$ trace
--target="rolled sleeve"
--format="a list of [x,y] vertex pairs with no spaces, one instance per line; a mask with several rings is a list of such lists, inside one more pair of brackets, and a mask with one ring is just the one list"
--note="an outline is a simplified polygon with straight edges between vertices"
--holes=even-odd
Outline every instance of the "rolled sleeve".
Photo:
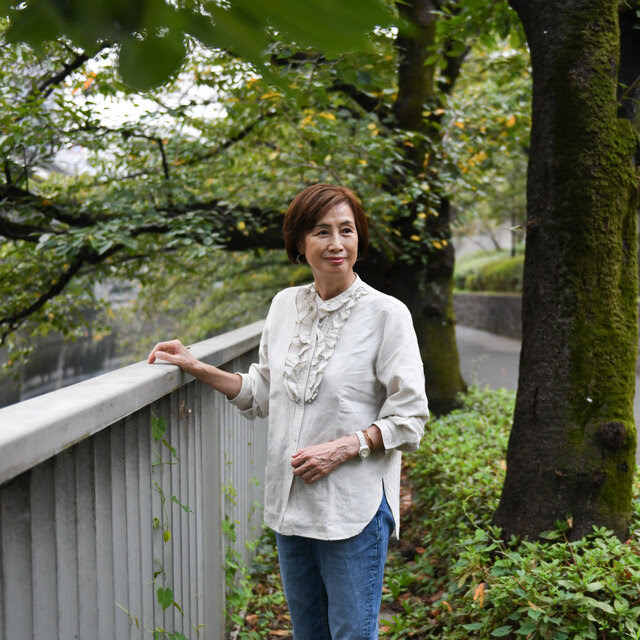
[[424,432],[424,425],[429,418],[428,404],[425,389],[424,371],[416,337],[409,311],[404,305],[398,304],[387,316],[384,327],[382,342],[376,364],[377,377],[386,389],[386,396],[377,418],[373,423],[380,429],[385,450],[413,451],[417,449]]
[[254,398],[250,376],[246,373],[237,373],[241,376],[242,384],[240,391],[234,398],[228,401],[239,410],[241,414],[247,416],[245,417],[253,418],[257,415],[254,411]]

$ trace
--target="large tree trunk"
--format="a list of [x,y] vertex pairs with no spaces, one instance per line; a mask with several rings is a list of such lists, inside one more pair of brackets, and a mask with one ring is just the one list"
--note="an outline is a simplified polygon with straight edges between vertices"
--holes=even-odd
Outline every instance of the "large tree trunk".
[[508,448],[506,481],[494,520],[506,533],[535,537],[554,526],[555,521],[570,517],[570,538],[579,538],[591,531],[593,524],[610,528],[621,538],[626,537],[630,520],[636,436],[633,414],[634,381],[637,346],[637,301],[636,214],[638,199],[638,176],[632,159],[638,143],[629,121],[618,118],[616,97],[619,57],[618,0],[566,0],[562,3],[543,0],[511,0],[525,27],[531,53],[533,76],[532,134],[527,193],[527,226],[523,294],[523,337],[515,415]]
[[460,373],[459,360],[455,331],[455,321],[453,309],[453,251],[450,244],[438,261],[432,260],[428,267],[421,268],[417,266],[399,262],[381,267],[381,262],[376,257],[357,267],[358,271],[369,284],[403,301],[411,312],[423,362],[428,399],[431,412],[437,415],[447,413],[457,406],[457,395],[466,388]]

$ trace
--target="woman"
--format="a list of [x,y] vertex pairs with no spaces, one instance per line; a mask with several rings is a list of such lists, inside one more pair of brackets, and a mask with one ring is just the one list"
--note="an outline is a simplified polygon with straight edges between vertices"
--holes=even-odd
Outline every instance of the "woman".
[[289,261],[309,263],[314,284],[282,290],[273,299],[261,340],[259,359],[245,375],[228,373],[197,361],[179,341],[158,343],[149,355],[149,364],[157,358],[172,363],[221,392],[247,417],[269,416],[264,522],[275,530],[282,578],[296,640],[370,640],[378,637],[378,618],[387,545],[392,531],[398,536],[399,508],[400,452],[417,449],[428,414],[422,365],[410,314],[401,302],[366,285],[352,270],[356,261],[368,248],[368,228],[365,215],[354,193],[343,187],[317,183],[298,194],[288,209],[283,230]]

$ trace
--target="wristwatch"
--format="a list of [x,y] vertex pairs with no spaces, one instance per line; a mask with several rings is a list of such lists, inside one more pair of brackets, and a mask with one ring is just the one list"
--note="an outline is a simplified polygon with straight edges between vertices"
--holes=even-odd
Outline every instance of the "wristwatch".
[[359,457],[364,460],[366,458],[370,455],[371,451],[370,447],[366,443],[364,435],[362,431],[357,431],[356,434],[358,438],[360,447],[358,453]]

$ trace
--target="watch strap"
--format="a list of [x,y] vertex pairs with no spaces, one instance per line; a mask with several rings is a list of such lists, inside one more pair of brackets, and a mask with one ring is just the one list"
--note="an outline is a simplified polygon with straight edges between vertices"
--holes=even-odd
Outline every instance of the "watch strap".
[[359,442],[359,451],[358,453],[361,459],[368,457],[371,452],[370,448],[367,444],[364,435],[362,431],[355,432]]

